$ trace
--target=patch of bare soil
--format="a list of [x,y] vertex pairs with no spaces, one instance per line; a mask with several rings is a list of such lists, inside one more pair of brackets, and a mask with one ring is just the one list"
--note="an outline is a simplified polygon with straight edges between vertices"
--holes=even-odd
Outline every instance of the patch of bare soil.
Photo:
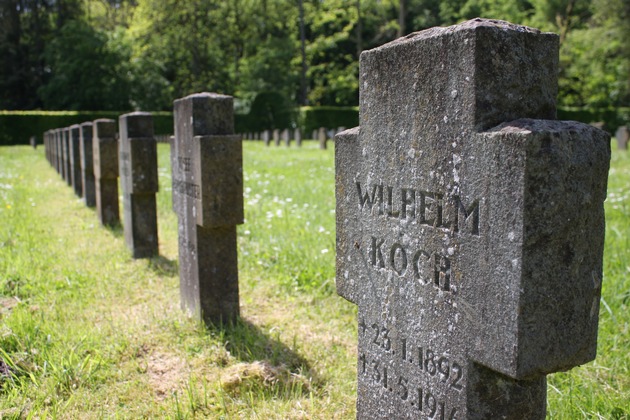
[[184,360],[177,356],[172,354],[160,353],[154,352],[146,356],[146,373],[148,376],[150,385],[158,399],[162,400],[168,397],[182,387],[182,385],[189,374],[189,370]]
[[233,393],[238,392],[241,387],[246,387],[259,386],[264,388],[281,387],[292,388],[299,385],[303,391],[307,391],[310,386],[310,382],[307,378],[300,374],[293,373],[285,365],[275,366],[267,361],[255,361],[250,363],[239,363],[229,368],[221,379],[222,386],[225,391]]

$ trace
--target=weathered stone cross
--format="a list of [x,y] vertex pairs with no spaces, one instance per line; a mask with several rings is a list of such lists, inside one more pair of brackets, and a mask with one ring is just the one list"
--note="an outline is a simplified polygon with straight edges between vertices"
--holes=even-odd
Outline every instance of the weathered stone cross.
[[176,100],[174,104],[175,134],[171,149],[171,161],[173,177],[173,207],[178,216],[180,287],[182,307],[192,315],[208,323],[232,323],[239,315],[239,300],[236,225],[243,223],[242,145],[240,135],[234,135],[233,97],[211,93],[200,93]]
[[358,383],[357,414],[358,418],[507,418],[528,419],[545,418],[546,374],[586,363],[595,357],[601,280],[607,174],[610,155],[608,135],[581,123],[556,121],[558,37],[505,22],[476,19],[453,27],[428,29],[363,53],[360,62],[360,126],[337,135],[336,146],[337,242],[337,293],[359,306]]

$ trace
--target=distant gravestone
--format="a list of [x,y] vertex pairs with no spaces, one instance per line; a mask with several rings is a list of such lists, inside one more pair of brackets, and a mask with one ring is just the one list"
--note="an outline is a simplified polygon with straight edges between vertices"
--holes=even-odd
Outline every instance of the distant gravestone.
[[270,131],[268,130],[266,130],[263,132],[263,136],[262,136],[265,146],[269,146],[270,144]]
[[628,142],[630,135],[630,131],[628,128],[628,126],[624,125],[625,126],[620,126],[617,130],[615,136],[617,140],[618,150],[627,150],[628,146]]
[[274,129],[273,132],[273,137],[275,147],[280,145],[280,130],[278,129]]
[[147,258],[158,255],[158,241],[156,195],[158,191],[157,144],[154,137],[153,117],[150,113],[136,112],[119,116],[119,160],[121,184],[123,196],[123,224],[126,244],[131,251],[134,258]]
[[290,147],[290,143],[291,139],[290,136],[289,129],[284,129],[282,132],[282,139],[285,145],[285,146]]
[[212,324],[233,322],[239,315],[239,305],[236,225],[243,223],[243,200],[242,145],[240,136],[234,134],[233,97],[211,93],[199,93],[174,101],[175,136],[171,154],[173,174],[173,205],[178,217],[180,284],[182,308],[197,318]]
[[302,134],[300,128],[296,128],[294,131],[294,137],[296,144],[297,147],[301,147],[302,143]]
[[56,129],[55,132],[56,154],[56,167],[57,171],[60,176],[64,177],[63,172],[63,151],[62,130],[60,129]]
[[432,28],[360,54],[360,126],[337,135],[336,144],[337,292],[358,306],[358,419],[389,418],[476,419],[489,418],[545,419],[547,374],[586,363],[595,357],[601,283],[606,189],[610,152],[608,134],[582,123],[555,121],[557,88],[558,36],[505,22],[477,19],[447,28]]
[[119,170],[118,161],[118,148],[116,136],[116,121],[109,119],[98,119],[93,122],[93,157],[96,199],[96,206],[99,219],[103,225],[110,226],[118,225],[120,221],[119,214],[118,181]]
[[30,145],[35,149],[37,148],[37,140],[35,136],[31,136],[29,140]]
[[317,137],[319,142],[319,148],[323,150],[327,149],[327,139],[328,141],[327,131],[324,127],[320,127],[317,133]]
[[63,144],[63,179],[66,181],[67,185],[72,186],[72,181],[70,163],[70,132],[68,127],[61,129],[62,140]]
[[96,207],[96,191],[94,174],[93,153],[93,126],[92,122],[85,122],[80,125],[80,160],[83,194],[82,194],[84,202],[87,207]]
[[71,183],[75,193],[78,197],[82,197],[83,192],[81,168],[80,151],[80,125],[74,125],[69,128],[69,151],[70,165]]

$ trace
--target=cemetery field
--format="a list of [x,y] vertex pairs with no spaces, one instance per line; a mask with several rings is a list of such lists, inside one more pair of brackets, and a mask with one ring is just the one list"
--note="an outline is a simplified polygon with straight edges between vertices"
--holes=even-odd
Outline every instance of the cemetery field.
[[[169,146],[158,145],[160,191],[157,196],[160,256],[149,260],[134,260],[125,245],[122,228],[101,228],[94,210],[86,208],[44,158],[44,148],[0,147],[0,418],[293,418],[350,419],[355,417],[357,340],[356,306],[335,295],[335,243],[334,150],[319,150],[314,142],[305,142],[303,148],[265,147],[259,142],[244,142],[244,189],[245,223],[238,228],[241,322],[223,329],[209,328],[189,320],[180,309],[178,265],[177,217],[172,209]],[[597,360],[584,366],[548,377],[548,418],[630,419],[630,158],[628,152],[613,150],[606,206],[606,245]]]

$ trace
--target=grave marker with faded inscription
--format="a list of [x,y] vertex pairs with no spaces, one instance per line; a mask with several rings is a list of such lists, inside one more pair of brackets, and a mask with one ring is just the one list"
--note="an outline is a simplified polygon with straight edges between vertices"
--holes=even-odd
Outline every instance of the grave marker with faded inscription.
[[85,122],[80,125],[80,152],[81,170],[83,193],[83,198],[84,202],[87,207],[96,207],[96,199],[93,156],[93,126],[92,122]]
[[234,135],[233,97],[211,93],[199,93],[174,101],[175,136],[171,150],[173,181],[173,205],[178,217],[180,288],[183,309],[207,323],[232,323],[239,315],[239,300],[236,225],[243,223],[243,200],[242,145],[240,135]]
[[628,141],[630,138],[630,131],[627,125],[624,125],[619,127],[616,131],[615,136],[617,140],[618,151],[619,150],[627,150],[628,148]]
[[82,197],[83,191],[80,160],[80,125],[73,125],[68,128],[69,138],[69,150],[71,183],[75,193],[78,197]]
[[112,226],[120,223],[119,214],[118,181],[119,170],[118,161],[118,143],[116,137],[116,121],[109,119],[98,119],[93,122],[93,160],[94,170],[97,214],[102,224]]
[[156,198],[158,190],[157,151],[157,145],[154,137],[153,118],[150,113],[136,112],[119,116],[120,151],[119,156],[120,175],[123,198],[123,224],[126,244],[132,252],[134,258],[148,258],[158,254],[158,240]]
[[54,129],[55,149],[55,166],[58,173],[60,175],[63,177],[63,172],[62,155],[63,157],[62,148],[61,133],[60,129]]
[[70,165],[70,132],[68,127],[66,127],[61,129],[62,142],[63,152],[63,178],[66,182],[68,186],[72,186],[72,181]]
[[546,407],[546,374],[583,364],[595,358],[601,280],[607,174],[610,155],[608,134],[587,125],[554,120],[556,111],[558,36],[505,22],[477,19],[447,28],[432,28],[363,53],[360,62],[360,127],[339,133],[336,140],[337,252],[337,290],[340,295],[358,305],[359,330],[357,418],[495,418],[544,419]]

